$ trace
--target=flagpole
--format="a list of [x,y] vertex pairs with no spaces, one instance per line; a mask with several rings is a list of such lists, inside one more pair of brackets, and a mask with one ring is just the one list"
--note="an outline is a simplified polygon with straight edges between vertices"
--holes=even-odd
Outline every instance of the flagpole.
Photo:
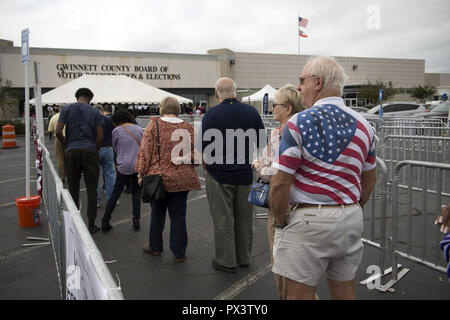
[[298,20],[299,22],[299,15],[298,13],[297,20],[297,29],[298,45],[298,55],[300,55],[300,37],[301,39],[299,32],[300,28],[299,30]]

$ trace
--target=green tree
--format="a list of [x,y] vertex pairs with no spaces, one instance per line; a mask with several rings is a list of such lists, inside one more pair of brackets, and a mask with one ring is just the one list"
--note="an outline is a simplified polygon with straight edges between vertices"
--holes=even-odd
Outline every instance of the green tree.
[[417,99],[424,103],[428,100],[432,100],[433,97],[437,94],[437,90],[435,86],[427,85],[423,86],[419,85],[414,88],[412,95],[412,97]]
[[391,99],[397,93],[393,86],[392,80],[386,83],[384,83],[381,79],[374,83],[372,83],[368,79],[368,84],[361,86],[359,94],[360,98],[367,99],[369,105],[375,106],[379,100],[379,90],[383,88],[383,101],[387,101]]
[[0,77],[0,119],[4,119],[4,120],[12,118],[18,116],[19,108],[18,100],[19,96],[15,88],[11,88],[11,81],[8,80],[4,81]]
[[8,96],[12,94],[11,83],[12,82],[8,80],[4,81],[2,80],[4,79],[0,78],[0,106],[2,106],[5,102]]

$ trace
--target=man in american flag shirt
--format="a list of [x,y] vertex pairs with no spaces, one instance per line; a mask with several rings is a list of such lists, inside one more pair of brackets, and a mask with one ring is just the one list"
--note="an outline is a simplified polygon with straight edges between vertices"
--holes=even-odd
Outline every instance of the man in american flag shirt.
[[363,231],[363,216],[362,207],[368,200],[376,179],[376,156],[373,130],[368,122],[356,112],[345,106],[342,96],[344,83],[347,77],[344,71],[333,58],[321,56],[313,59],[306,65],[300,77],[299,87],[306,110],[293,116],[285,127],[279,149],[279,159],[273,164],[278,170],[272,179],[270,195],[270,206],[274,213],[275,236],[273,272],[286,278],[286,299],[314,299],[317,285],[322,275],[326,273],[332,299],[355,299],[354,284],[355,274],[362,258],[363,245],[361,239]]

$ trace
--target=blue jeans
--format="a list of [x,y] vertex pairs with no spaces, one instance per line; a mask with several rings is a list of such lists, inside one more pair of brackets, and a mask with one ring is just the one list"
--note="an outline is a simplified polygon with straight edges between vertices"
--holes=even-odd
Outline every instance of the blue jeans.
[[[113,189],[115,181],[114,153],[113,148],[101,148],[98,153],[99,155],[99,163],[103,173],[103,178],[107,200],[109,200],[111,196]],[[100,204],[101,202],[101,174],[99,176],[97,187],[97,203]]]
[[186,226],[186,216],[188,191],[171,193],[166,192],[166,198],[165,200],[153,202],[151,205],[152,212],[151,217],[149,239],[149,247],[151,251],[162,252],[163,250],[163,242],[162,235],[165,224],[166,212],[168,208],[170,220],[170,248],[176,258],[184,258],[188,242]]
[[127,175],[123,174],[118,171],[117,174],[116,179],[112,193],[107,203],[102,221],[107,223],[111,219],[111,215],[122,192],[128,180],[131,180],[132,202],[133,209],[132,212],[133,216],[133,220],[137,221],[140,220],[140,206],[141,202],[138,182],[137,173],[132,175]]

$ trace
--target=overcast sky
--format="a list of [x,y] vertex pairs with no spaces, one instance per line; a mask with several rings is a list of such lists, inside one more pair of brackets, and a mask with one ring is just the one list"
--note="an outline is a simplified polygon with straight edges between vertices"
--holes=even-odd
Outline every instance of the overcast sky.
[[310,37],[301,39],[301,54],[362,57],[407,58],[426,60],[426,72],[450,73],[450,0],[360,0],[344,0],[340,1],[326,0],[226,0],[221,1],[211,0],[76,0],[0,0],[0,38],[14,41],[14,46],[20,46],[21,29],[30,28],[30,47],[64,48],[206,54],[207,49],[227,48],[239,52],[298,54],[298,35],[297,14],[310,20],[308,27],[304,30]]

